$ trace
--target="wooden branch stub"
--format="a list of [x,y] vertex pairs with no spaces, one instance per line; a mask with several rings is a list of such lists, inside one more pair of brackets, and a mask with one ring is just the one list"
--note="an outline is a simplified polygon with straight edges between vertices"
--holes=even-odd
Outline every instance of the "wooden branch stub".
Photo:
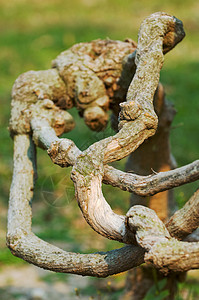
[[82,152],[80,151],[74,143],[74,142],[68,139],[64,138],[65,139],[60,139],[57,141],[52,142],[50,146],[47,151],[53,163],[57,164],[62,167],[66,167],[74,165],[77,158]]

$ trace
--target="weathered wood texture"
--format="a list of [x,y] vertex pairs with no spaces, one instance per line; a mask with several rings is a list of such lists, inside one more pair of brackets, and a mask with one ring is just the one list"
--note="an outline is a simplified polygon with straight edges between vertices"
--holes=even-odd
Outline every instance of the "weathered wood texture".
[[[129,157],[126,164],[126,171],[135,173],[141,175],[148,175],[162,172],[163,174],[174,167],[173,160],[170,149],[170,145],[169,136],[171,123],[175,114],[174,106],[166,100],[163,87],[160,83],[154,97],[154,108],[158,116],[158,128],[154,136],[150,138],[146,141],[133,153]],[[150,265],[144,267],[140,266],[139,268],[129,270],[129,273],[127,279],[125,291],[121,298],[132,300],[142,300],[145,296],[150,288],[155,285],[153,273],[156,273],[156,281],[162,280],[163,274],[157,270],[153,269]],[[165,191],[149,196],[143,196],[132,193],[130,200],[130,206],[138,204],[144,205],[154,210],[160,219],[165,222],[168,218],[171,208],[171,204],[173,204],[173,191],[165,189]],[[174,273],[166,276],[167,283],[165,287],[169,292],[169,296],[164,299],[170,300],[174,299],[177,283],[176,277]],[[141,285],[143,281],[145,285]],[[170,280],[172,276],[172,281]]]
[[[127,246],[120,249],[111,251],[91,254],[80,254],[64,251],[40,239],[31,232],[31,218],[32,214],[31,207],[31,203],[33,195],[34,185],[34,178],[36,173],[35,158],[35,145],[29,136],[24,134],[25,135],[16,135],[14,138],[14,171],[11,189],[10,198],[8,220],[8,231],[7,235],[8,245],[14,255],[23,258],[23,259],[40,267],[58,272],[64,272],[101,277],[105,277],[109,275],[124,271],[130,267],[134,267],[142,263],[143,263],[143,249],[133,246]],[[127,259],[123,260],[124,256]]]
[[[146,261],[152,263],[163,272],[183,270],[198,266],[195,257],[198,245],[193,244],[193,250],[190,254],[190,260],[195,262],[191,265],[187,263],[178,265],[178,261],[185,255],[192,244],[179,241],[170,236],[169,232],[152,210],[146,210],[142,207],[135,207],[135,213],[132,209],[125,216],[114,213],[102,194],[101,185],[107,169],[113,171],[107,164],[125,157],[138,148],[146,139],[155,134],[159,122],[153,107],[153,98],[159,82],[159,73],[163,63],[163,55],[175,46],[185,36],[181,21],[164,13],[157,13],[148,17],[142,24],[140,30],[137,51],[133,42],[96,41],[89,43],[77,45],[62,54],[54,61],[52,70],[24,73],[16,82],[13,89],[12,114],[10,124],[10,129],[14,139],[14,170],[10,198],[7,242],[9,247],[14,254],[41,267],[56,271],[103,277],[129,269]],[[135,244],[107,253],[98,253],[90,255],[83,255],[65,252],[38,239],[31,231],[31,213],[30,202],[33,194],[34,172],[36,161],[33,141],[37,145],[47,150],[53,161],[64,167],[73,166],[71,175],[74,183],[77,201],[84,217],[90,226],[97,232],[105,237],[129,244]],[[106,113],[109,105],[116,117],[118,113],[118,102],[120,107],[118,133],[94,144],[82,153],[71,140],[57,138],[62,133],[71,130],[74,126],[74,121],[65,109],[75,105],[83,116],[87,125],[92,129],[97,131],[102,129],[106,124]],[[172,253],[173,247],[181,250],[176,257],[176,263],[172,264],[172,255],[164,260],[162,253],[161,245],[168,247],[168,253]],[[195,229],[197,219],[189,228],[189,232]],[[128,70],[135,70],[136,63],[136,72],[128,75]],[[157,254],[162,258],[161,263],[157,258]],[[114,71],[109,73],[114,64]],[[126,94],[126,102],[122,99]]]

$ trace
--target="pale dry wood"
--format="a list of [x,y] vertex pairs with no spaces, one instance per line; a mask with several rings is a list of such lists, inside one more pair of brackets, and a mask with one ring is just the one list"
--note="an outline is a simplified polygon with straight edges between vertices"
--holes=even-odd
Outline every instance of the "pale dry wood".
[[[120,216],[114,213],[103,196],[101,188],[103,173],[103,164],[119,159],[124,157],[134,150],[147,138],[154,133],[157,125],[157,119],[153,107],[153,97],[158,84],[159,76],[159,72],[162,66],[163,58],[162,47],[168,42],[163,34],[167,34],[172,27],[172,35],[179,34],[178,41],[183,37],[184,32],[181,25],[179,29],[176,19],[162,13],[152,16],[156,18],[155,25],[148,21],[144,21],[141,27],[138,46],[137,54],[137,70],[127,94],[127,102],[120,104],[121,108],[120,119],[120,129],[119,133],[112,137],[108,138],[96,143],[77,157],[72,173],[72,178],[74,182],[76,191],[76,195],[80,207],[86,220],[92,228],[102,235],[112,239],[127,243],[132,243],[134,238],[126,229],[124,220],[124,216]],[[146,42],[141,35],[145,36],[148,31]],[[148,74],[149,68],[151,68],[150,79]],[[156,26],[158,23],[159,29],[158,33]],[[142,53],[142,46],[145,51]],[[53,148],[50,152],[55,152]]]
[[[143,176],[119,170],[109,165],[105,165],[104,170],[103,183],[111,185],[125,191],[129,191],[141,196],[150,196],[160,192],[192,182],[193,182],[199,179],[199,160],[195,161],[182,167],[177,168],[173,170],[155,173],[151,170],[152,174],[147,176]],[[47,150],[52,162],[62,167],[73,166],[78,157],[82,152],[74,143],[74,142],[66,138],[61,139],[57,137],[55,132],[50,125],[40,118],[35,118],[31,120],[31,124],[33,131],[36,144],[42,144],[43,148]]]
[[[157,252],[155,246],[164,243],[166,238],[169,242],[174,241],[172,245],[168,244],[169,249],[182,243],[170,237],[167,230],[158,218],[152,219],[153,230],[148,230],[147,221],[143,223],[143,214],[139,215],[140,207],[132,216],[132,211],[125,216],[120,216],[114,213],[103,196],[101,186],[104,174],[104,166],[108,163],[125,157],[137,148],[147,138],[154,134],[157,126],[157,119],[153,107],[153,97],[159,81],[159,74],[163,61],[163,55],[175,46],[184,36],[182,24],[175,18],[163,13],[156,13],[145,20],[141,27],[136,55],[137,70],[127,94],[127,102],[121,103],[121,109],[119,127],[120,131],[114,136],[94,144],[82,153],[77,148],[71,140],[60,140],[55,136],[60,134],[50,129],[53,124],[57,110],[52,104],[53,96],[49,95],[49,99],[45,100],[46,95],[35,89],[35,94],[47,102],[47,106],[30,98],[30,104],[24,106],[15,98],[13,103],[19,105],[11,120],[11,130],[15,135],[14,171],[11,191],[8,219],[8,245],[14,254],[39,266],[61,272],[70,272],[84,275],[105,276],[128,269],[143,262],[144,252],[152,253],[154,249],[154,259]],[[76,196],[83,214],[90,226],[103,236],[127,243],[134,243],[136,236],[138,244],[143,248],[130,246],[111,252],[103,254],[83,255],[67,253],[38,239],[31,231],[31,211],[30,202],[33,194],[35,161],[34,146],[29,136],[22,133],[30,133],[33,129],[33,138],[35,142],[48,149],[53,158],[60,164],[63,157],[64,166],[73,165],[72,176],[76,191]],[[40,72],[44,79],[44,91],[52,90],[55,82],[62,87],[63,83],[57,76],[50,86],[46,81],[50,70]],[[40,83],[39,73],[29,73],[31,79],[26,83],[25,92],[29,93],[28,85],[32,84],[32,74],[36,81],[36,88]],[[21,95],[24,85],[18,82],[15,86],[16,98]],[[190,258],[194,267],[198,265],[194,256],[197,251],[197,245],[194,245]],[[172,270],[173,266],[170,262],[171,256],[167,261],[167,267]],[[62,124],[62,132],[65,125],[64,121],[59,119],[58,124]],[[144,216],[150,221],[151,211]],[[160,263],[152,259],[153,263],[161,268]],[[151,262],[151,257],[146,254],[145,259]],[[137,215],[136,222],[131,219]],[[26,99],[24,93],[22,102]],[[187,270],[187,263],[183,268]],[[77,101],[81,102],[79,95]],[[131,257],[135,254],[135,260]],[[42,110],[42,117],[39,115]],[[61,93],[60,102],[63,95]],[[142,229],[146,227],[146,232]]]
[[10,195],[8,217],[8,224],[7,243],[13,254],[27,261],[45,269],[52,270],[58,272],[62,272],[101,277],[105,277],[116,273],[125,271],[144,262],[144,250],[139,247],[133,246],[128,246],[112,251],[89,254],[81,254],[64,251],[40,239],[31,232],[31,220],[32,216],[31,205],[34,187],[34,178],[36,174],[36,167],[35,146],[28,135],[16,135],[14,138],[14,164],[13,177]]
[[180,272],[189,271],[187,270],[199,268],[199,262],[198,258],[199,252],[199,243],[193,243],[183,242],[179,241],[171,236],[168,230],[161,220],[158,217],[154,211],[149,208],[138,205],[135,205],[128,211],[127,216],[127,225],[135,234],[138,244],[147,250],[145,254],[145,262],[149,262],[153,264],[156,268],[160,269],[164,274],[168,274],[169,271]]
[[[9,129],[12,135],[17,134],[31,133],[30,121],[32,117],[32,109],[35,104],[43,110],[39,114],[42,118],[42,112],[44,109],[48,110],[48,117],[50,117],[51,125],[57,132],[58,135],[60,135],[66,131],[67,132],[74,128],[74,121],[71,115],[67,112],[52,103],[58,101],[67,101],[67,96],[65,88],[65,84],[59,76],[58,72],[54,69],[55,70],[35,71],[30,71],[23,74],[18,77],[13,86],[12,93],[11,112],[10,125]],[[53,115],[52,117],[51,111],[53,111]],[[59,121],[61,117],[62,121]]]
[[104,179],[104,183],[114,185],[112,186],[117,187],[125,191],[129,191],[141,196],[150,196],[163,191],[198,180],[199,178],[199,160],[195,161],[182,167],[177,168],[173,170],[163,172],[155,173],[151,170],[152,174],[147,176],[143,176],[121,171],[114,168],[110,166],[106,166],[105,169]]
[[[7,236],[8,245],[14,254],[38,266],[59,272],[68,272],[78,274],[103,277],[126,270],[143,263],[144,252],[141,248],[133,246],[126,247],[105,253],[100,253],[85,255],[68,253],[37,238],[31,231],[31,202],[33,194],[35,172],[36,168],[35,163],[35,148],[29,136],[25,135],[15,135],[14,167],[14,171],[10,197],[8,220],[8,238]],[[134,212],[130,211],[127,215],[128,219],[127,223],[136,234],[137,240],[140,245],[151,252],[145,256],[145,260],[151,261],[152,250],[154,254],[154,258],[153,262],[158,268],[162,266],[156,256],[161,254],[153,246],[157,243],[167,247],[168,254],[165,260],[167,263],[164,272],[171,270],[188,270],[188,257],[185,262],[178,265],[178,259],[180,260],[187,254],[186,249],[189,249],[189,257],[192,263],[191,268],[198,266],[194,259],[198,253],[198,247],[195,243],[191,249],[191,244],[183,243],[170,239],[174,242],[164,243],[164,236],[169,240],[169,235],[166,228],[151,210],[144,214],[144,207],[137,208]],[[169,255],[174,247],[179,250],[176,254],[176,264],[170,262],[171,258]]]
[[[114,168],[109,166],[105,166],[104,182],[138,194],[143,196],[148,196],[166,189],[166,187],[171,188],[193,181],[198,179],[199,169],[199,162],[196,161],[188,165],[166,172],[161,172],[157,174],[153,174],[149,176],[140,176],[133,174],[120,171]],[[46,141],[46,146],[53,162],[59,165],[63,166],[74,165],[77,158],[82,152],[77,148],[73,142],[67,139],[58,139],[54,131],[54,141],[52,144],[51,141],[51,135],[46,131],[40,132],[39,138]],[[185,211],[181,218],[181,225],[176,225],[180,231],[179,227],[181,227],[181,232],[185,227],[184,232],[185,232],[184,236],[192,232],[198,225],[196,221],[197,202],[191,202],[194,203],[188,213],[185,209],[179,211],[179,216],[181,216],[181,212]],[[44,127],[43,121],[37,119],[37,128],[43,129]],[[186,231],[186,224],[189,224],[189,231]],[[168,225],[168,228],[172,231],[171,225]],[[49,126],[49,133],[51,132],[51,127]],[[51,145],[49,149],[48,147],[50,143]],[[176,233],[176,238],[178,235]],[[175,223],[178,224],[178,221]],[[192,215],[194,212],[194,216]]]
[[166,240],[155,244],[151,250],[145,254],[145,262],[149,262],[153,264],[157,268],[161,270],[165,275],[171,271],[178,272],[182,272],[187,271],[191,269],[199,269],[199,259],[198,261],[199,253],[199,243],[180,242],[175,239],[170,240]]
[[[192,182],[193,182],[199,179],[199,160],[195,161],[182,167],[177,168],[173,170],[155,173],[151,170],[152,174],[147,176],[143,176],[131,173],[121,171],[111,166],[105,164],[104,170],[103,183],[111,185],[125,191],[129,191],[141,196],[150,196],[160,192]],[[50,156],[52,161],[56,164],[62,167],[73,166],[78,156],[83,152],[70,140],[65,138],[61,139],[56,136],[55,132],[53,133],[54,137],[51,139],[48,133],[52,132],[52,128],[49,125],[49,129],[44,133],[43,126],[43,121],[39,119],[34,121],[38,124],[37,126],[43,130],[38,133],[38,139],[47,141],[44,146]],[[33,132],[37,131],[36,130],[35,125],[32,123]]]
[[[107,112],[109,108],[115,111],[118,103],[124,100],[129,85],[135,72],[135,56],[130,55],[136,50],[136,43],[129,39],[124,41],[114,41],[109,39],[103,40],[100,39],[86,43],[80,43],[61,53],[53,62],[53,69],[42,71],[30,71],[23,74],[18,77],[13,86],[12,93],[12,109],[10,121],[10,130],[12,134],[26,133],[30,133],[31,106],[39,100],[43,102],[47,100],[53,101],[57,107],[62,108],[58,111],[60,115],[64,114],[64,110],[76,106],[81,117],[83,117],[85,122],[92,130],[99,131],[105,128],[107,124],[108,116]],[[61,135],[61,124],[58,117],[52,125]],[[66,129],[71,130],[69,125]],[[129,70],[133,72],[129,75]]]
[[[154,109],[158,116],[158,128],[154,136],[146,141],[134,152],[128,157],[125,170],[132,173],[132,172],[140,175],[149,175],[152,173],[156,173],[168,171],[174,168],[170,147],[170,131],[172,122],[176,112],[173,105],[168,101],[166,100],[163,86],[159,82],[159,84],[154,97]],[[131,299],[142,300],[150,289],[154,284],[154,278],[151,274],[156,273],[156,279],[158,283],[163,278],[163,274],[159,271],[154,269],[151,265],[147,265],[129,270],[126,283],[125,295],[131,293]],[[175,203],[173,197],[173,191],[166,190],[151,196],[146,196],[144,197],[131,192],[130,199],[130,206],[139,205],[144,205],[154,210],[159,218],[164,222],[169,219],[167,218],[172,214]],[[172,295],[174,295],[174,291],[177,286],[177,279],[178,275],[176,276],[172,272],[172,282],[169,274],[166,279],[167,283],[165,287],[169,293],[169,296],[167,300],[173,300]],[[144,288],[140,289],[142,285]]]
[[72,178],[74,182],[78,203],[87,222],[93,229],[102,235],[111,239],[115,239],[121,242],[133,242],[133,236],[130,234],[125,226],[124,217],[114,213],[106,201],[102,193],[103,165],[104,164],[123,158],[138,148],[141,143],[155,133],[157,126],[157,117],[154,111],[153,104],[153,98],[159,82],[159,75],[163,62],[163,45],[167,45],[169,51],[169,46],[167,37],[172,34],[174,43],[180,41],[184,36],[184,31],[182,25],[175,18],[163,13],[158,13],[151,16],[144,21],[140,28],[136,58],[137,69],[127,93],[127,101],[120,104],[121,110],[120,114],[119,131],[115,136],[108,138],[96,143],[91,146],[79,156],[73,168],[72,174]]

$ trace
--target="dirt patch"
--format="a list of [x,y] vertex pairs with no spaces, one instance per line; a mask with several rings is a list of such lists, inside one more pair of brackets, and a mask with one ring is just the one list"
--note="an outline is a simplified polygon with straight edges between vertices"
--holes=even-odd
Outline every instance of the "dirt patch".
[[65,278],[62,275],[61,281],[55,276],[58,274],[48,271],[46,271],[31,265],[25,266],[7,266],[1,269],[0,274],[0,299],[7,300],[17,299],[24,300],[57,300],[61,299],[65,300],[74,299],[89,299],[89,296],[78,298],[78,290],[85,287],[89,284],[89,278],[75,275],[69,275],[67,274]]

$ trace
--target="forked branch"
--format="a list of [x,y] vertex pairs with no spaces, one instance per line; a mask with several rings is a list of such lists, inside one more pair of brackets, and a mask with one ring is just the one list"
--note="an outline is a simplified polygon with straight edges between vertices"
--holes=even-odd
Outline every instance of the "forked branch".
[[[197,197],[193,197],[183,212],[186,216],[188,211],[195,219],[190,226],[190,218],[186,218],[187,226],[184,234],[180,233],[180,217],[184,214],[174,215],[167,225],[168,230],[153,212],[142,207],[134,207],[125,216],[114,213],[102,194],[102,180],[126,190],[141,193],[155,193],[165,189],[166,184],[172,187],[198,179],[198,161],[192,164],[177,170],[146,177],[123,173],[106,165],[127,156],[156,131],[158,120],[153,107],[153,98],[159,82],[159,75],[163,62],[163,55],[174,47],[185,36],[181,21],[164,13],[156,13],[147,18],[141,25],[137,50],[131,57],[129,54],[127,61],[132,60],[130,69],[134,68],[134,59],[137,66],[135,75],[131,74],[132,81],[127,92],[127,101],[120,103],[119,132],[112,137],[107,138],[94,144],[82,153],[71,140],[56,137],[72,129],[74,125],[72,117],[66,112],[56,106],[52,101],[60,103],[64,100],[69,108],[72,103],[65,90],[66,77],[65,69],[75,71],[74,64],[61,65],[65,54],[61,55],[53,64],[58,70],[41,71],[37,73],[31,72],[25,75],[16,83],[13,95],[13,105],[11,122],[12,132],[14,136],[14,170],[10,196],[8,220],[8,246],[14,254],[38,266],[55,271],[103,277],[130,269],[146,261],[151,262],[165,273],[169,270],[182,271],[197,267],[196,256],[198,252],[198,244],[180,242],[173,237],[181,238],[193,231],[198,224],[198,218]],[[33,139],[36,145],[48,150],[53,162],[65,167],[73,165],[72,176],[75,187],[77,201],[88,224],[96,231],[105,237],[129,244],[136,244],[105,253],[81,254],[66,252],[41,240],[31,232],[31,202],[33,195],[36,166],[35,148]],[[94,73],[90,72],[91,60],[80,75],[75,73],[74,77],[75,85],[79,84],[75,100],[78,108],[84,109],[84,105],[81,101],[84,93],[87,101],[94,96],[89,80],[86,76],[85,70],[94,77],[98,88],[97,94],[100,98],[92,102],[91,107],[85,109],[84,118],[89,127],[99,130],[106,124],[107,97],[105,93],[105,89]],[[168,257],[164,258],[162,251],[162,246],[168,248]],[[187,254],[187,248],[190,252],[185,264],[179,262]],[[86,97],[84,85],[88,86],[90,96]],[[69,52],[71,59],[75,61],[77,55]],[[90,116],[91,111],[96,115],[97,123]],[[172,262],[172,250],[176,255],[175,263]],[[67,84],[67,91],[73,90],[74,86]],[[37,81],[41,83],[37,91]],[[99,105],[93,111],[93,105]],[[76,69],[81,71],[81,64]],[[100,122],[102,114],[105,118]],[[28,94],[32,99],[26,99]],[[29,84],[33,90],[29,91]],[[158,188],[154,185],[160,184]]]
[[106,252],[87,254],[79,254],[65,251],[46,242],[40,239],[31,232],[31,221],[32,215],[31,204],[33,196],[34,184],[34,178],[36,170],[35,159],[35,146],[31,138],[27,135],[16,135],[14,138],[14,172],[10,195],[10,199],[8,219],[8,229],[7,238],[8,246],[11,250],[13,254],[25,260],[42,268],[58,272],[103,277],[128,270],[130,268],[135,267],[144,262],[143,256],[144,250],[133,245],[124,247],[120,249]]

